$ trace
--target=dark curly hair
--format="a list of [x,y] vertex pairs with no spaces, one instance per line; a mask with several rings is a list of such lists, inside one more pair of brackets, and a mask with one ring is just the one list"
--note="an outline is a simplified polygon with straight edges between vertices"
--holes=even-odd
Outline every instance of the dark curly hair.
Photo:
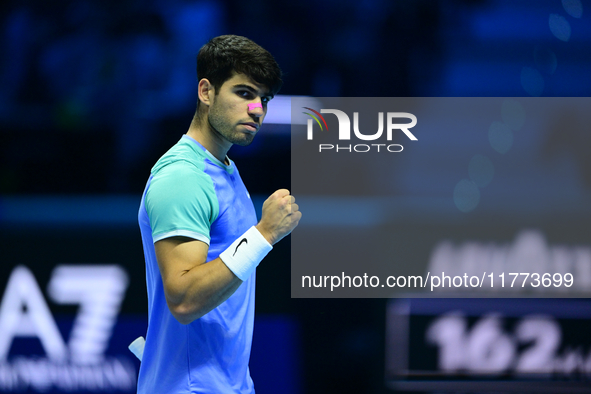
[[215,88],[217,94],[223,83],[232,77],[234,72],[244,74],[251,78],[256,82],[264,85],[270,90],[270,94],[275,95],[280,89],[283,83],[281,71],[273,56],[266,50],[247,38],[234,35],[222,35],[212,39],[201,48],[197,56],[197,72],[198,80],[205,78],[209,80]]

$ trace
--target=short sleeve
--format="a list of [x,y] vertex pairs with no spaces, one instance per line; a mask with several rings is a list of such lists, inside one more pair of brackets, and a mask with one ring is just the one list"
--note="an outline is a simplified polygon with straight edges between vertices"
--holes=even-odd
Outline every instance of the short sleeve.
[[213,182],[210,177],[191,163],[181,160],[167,165],[161,168],[153,175],[145,197],[146,210],[149,218],[154,242],[173,236],[184,236],[199,240],[209,245],[211,224],[215,221],[219,213],[219,204],[216,196]]

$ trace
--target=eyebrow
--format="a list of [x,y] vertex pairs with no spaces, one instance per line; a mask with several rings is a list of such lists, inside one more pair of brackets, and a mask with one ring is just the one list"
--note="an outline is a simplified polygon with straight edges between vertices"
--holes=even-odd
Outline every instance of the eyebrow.
[[[259,94],[258,90],[254,88],[250,85],[244,84],[236,84],[238,85],[234,85],[234,89],[238,89],[243,88],[248,90],[255,94]],[[271,94],[267,94],[269,93],[265,94],[260,94],[262,95],[260,96],[273,98],[274,96]]]

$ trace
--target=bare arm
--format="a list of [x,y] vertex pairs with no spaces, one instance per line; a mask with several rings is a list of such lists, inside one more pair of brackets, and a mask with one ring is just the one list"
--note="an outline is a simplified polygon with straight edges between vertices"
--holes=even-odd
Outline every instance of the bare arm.
[[170,237],[155,243],[156,256],[163,280],[164,290],[168,306],[173,316],[183,324],[187,324],[199,318],[216,307],[232,295],[243,282],[231,272],[219,257],[205,264],[209,245],[203,242],[189,238],[181,237]]
[[[183,324],[187,324],[199,318],[215,308],[230,297],[243,282],[229,269],[219,257],[205,264],[208,250],[208,245],[200,241],[184,237],[172,237],[155,242],[156,257],[163,280],[165,295],[169,309],[175,318]],[[301,214],[293,196],[289,195],[289,191],[282,189],[272,194],[264,203],[261,221],[256,227],[269,243],[273,245],[293,230],[299,222]]]

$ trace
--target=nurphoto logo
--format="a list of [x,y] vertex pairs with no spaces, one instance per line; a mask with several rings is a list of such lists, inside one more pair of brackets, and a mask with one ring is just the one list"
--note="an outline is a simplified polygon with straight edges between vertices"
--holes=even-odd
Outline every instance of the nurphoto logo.
[[[332,114],[337,117],[338,125],[338,141],[344,141],[351,140],[351,122],[349,116],[343,111],[336,109],[320,109],[320,112],[308,107],[302,107],[312,112],[302,112],[312,118],[307,120],[307,140],[314,140],[314,120],[319,127],[321,132],[328,132],[328,126],[326,121],[322,114]],[[413,128],[417,123],[417,119],[415,115],[405,112],[386,112],[386,140],[391,142],[395,130],[402,131],[410,140],[417,141],[416,137],[409,129]],[[319,144],[319,152],[328,151],[333,151],[337,152],[342,151],[362,153],[368,152],[373,150],[377,151],[400,152],[403,150],[403,146],[399,144],[387,144],[383,143],[338,145],[328,144]],[[374,141],[380,139],[384,132],[384,112],[378,112],[378,131],[372,134],[364,134],[359,129],[359,112],[353,112],[353,131],[354,135],[358,140],[367,141]],[[408,119],[411,123],[398,123],[394,121],[401,119]]]

